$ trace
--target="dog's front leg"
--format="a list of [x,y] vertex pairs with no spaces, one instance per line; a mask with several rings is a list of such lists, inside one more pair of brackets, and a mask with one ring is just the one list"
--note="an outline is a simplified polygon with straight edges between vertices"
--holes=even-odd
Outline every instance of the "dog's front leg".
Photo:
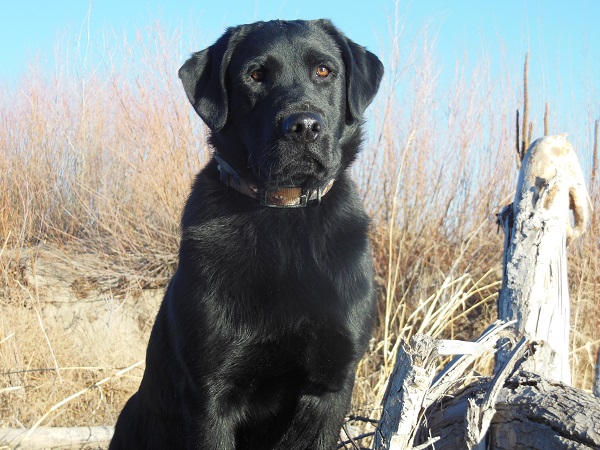
[[196,425],[191,440],[190,450],[204,450],[208,449],[215,450],[233,450],[236,448],[235,439],[235,429],[230,425],[226,419],[213,420],[205,418],[197,418],[201,423]]
[[274,450],[334,450],[346,412],[349,408],[354,384],[354,376],[349,375],[340,390],[324,392],[319,394],[309,393],[302,395],[298,404],[295,415],[288,431],[277,445]]

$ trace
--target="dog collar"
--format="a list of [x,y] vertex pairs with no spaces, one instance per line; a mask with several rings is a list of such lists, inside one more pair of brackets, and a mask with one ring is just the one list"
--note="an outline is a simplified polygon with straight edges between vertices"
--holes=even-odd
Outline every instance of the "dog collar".
[[224,184],[247,196],[259,201],[262,206],[278,208],[291,208],[304,207],[310,204],[319,204],[322,197],[332,188],[335,179],[331,179],[325,186],[314,189],[307,189],[300,187],[285,187],[274,190],[268,190],[240,176],[234,168],[219,155],[215,153],[214,156],[218,164],[218,169],[220,173],[220,181]]

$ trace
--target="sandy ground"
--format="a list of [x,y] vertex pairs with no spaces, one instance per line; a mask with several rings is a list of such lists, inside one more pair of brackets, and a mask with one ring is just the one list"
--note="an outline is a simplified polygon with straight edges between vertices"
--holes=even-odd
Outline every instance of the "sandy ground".
[[[117,261],[112,258],[104,260],[95,254],[70,252],[42,246],[25,252],[1,254],[5,278],[0,283],[0,428],[29,428],[42,418],[41,426],[87,426],[112,425],[127,398],[136,390],[143,372],[145,352],[150,331],[163,296],[166,276],[152,281],[136,276],[133,261]],[[123,375],[104,382],[101,387],[89,388],[99,381],[112,377],[121,370],[135,364],[139,366]],[[56,405],[87,389],[87,391],[54,410]]]
[[[95,255],[90,253],[68,254],[49,248],[41,248],[21,259],[27,296],[34,309],[40,314],[42,323],[47,330],[53,330],[57,333],[62,333],[72,341],[80,343],[83,351],[87,346],[102,346],[108,351],[129,354],[134,359],[144,353],[150,330],[164,292],[163,288],[152,289],[143,287],[133,274],[125,269],[121,272],[118,266],[109,266]],[[59,347],[66,343],[56,342]]]

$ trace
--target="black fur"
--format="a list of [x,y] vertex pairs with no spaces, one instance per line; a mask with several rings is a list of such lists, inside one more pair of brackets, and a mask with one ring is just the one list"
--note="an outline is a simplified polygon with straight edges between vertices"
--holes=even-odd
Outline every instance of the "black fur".
[[[193,55],[180,70],[179,75],[193,107],[210,128],[213,148],[241,174],[269,190],[284,186],[318,187],[335,177],[333,186],[318,205],[289,209],[269,208],[221,183],[216,161],[212,161],[198,174],[183,214],[179,265],[165,295],[150,338],[144,376],[138,392],[128,401],[118,420],[110,449],[324,450],[333,448],[351,397],[356,365],[366,348],[372,330],[374,302],[372,263],[367,235],[369,222],[347,170],[360,148],[362,114],[375,95],[384,70],[378,58],[344,36],[328,20],[261,22],[229,29],[214,45]],[[290,138],[290,117],[316,117],[319,123],[311,137]],[[330,71],[324,78],[315,74],[322,65]]]

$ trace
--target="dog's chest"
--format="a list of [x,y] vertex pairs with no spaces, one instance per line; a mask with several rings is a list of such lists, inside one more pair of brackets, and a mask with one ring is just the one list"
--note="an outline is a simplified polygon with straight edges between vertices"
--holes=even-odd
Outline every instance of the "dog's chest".
[[337,230],[324,218],[297,213],[297,217],[292,213],[273,214],[266,218],[259,215],[246,217],[238,216],[208,220],[183,233],[193,237],[189,241],[193,258],[194,272],[206,282],[208,289],[224,289],[232,293],[237,290],[239,296],[255,296],[263,305],[281,299],[287,303],[300,304],[314,302],[323,304],[315,298],[328,298],[332,301],[351,285],[357,282],[364,274],[364,259],[368,252],[368,245],[364,235],[351,235],[343,229]]

